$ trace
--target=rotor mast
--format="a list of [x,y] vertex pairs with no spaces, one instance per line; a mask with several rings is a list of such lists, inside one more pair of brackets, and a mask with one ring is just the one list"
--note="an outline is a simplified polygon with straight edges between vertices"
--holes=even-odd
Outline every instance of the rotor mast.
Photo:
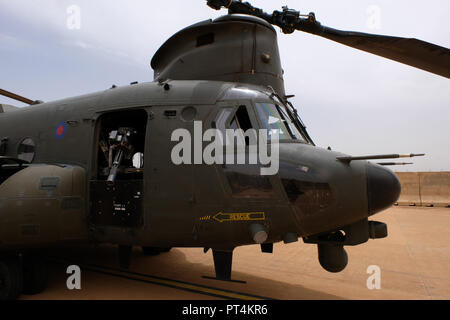
[[285,6],[282,11],[275,11],[271,14],[266,13],[261,9],[254,7],[249,2],[242,2],[238,0],[207,0],[208,6],[216,10],[223,8],[227,8],[230,14],[236,13],[256,16],[263,19],[269,23],[280,27],[283,33],[290,34],[297,30],[323,37],[341,44],[417,68],[448,78],[450,78],[450,49],[420,40],[412,38],[406,38],[339,30],[327,27],[317,21],[314,12],[304,16],[298,11],[291,9]]

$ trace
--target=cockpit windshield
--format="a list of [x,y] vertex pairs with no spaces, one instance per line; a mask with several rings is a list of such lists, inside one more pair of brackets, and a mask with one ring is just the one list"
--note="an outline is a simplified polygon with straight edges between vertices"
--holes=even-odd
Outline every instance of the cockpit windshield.
[[274,100],[274,102],[257,102],[256,105],[257,112],[263,127],[263,128],[268,130],[268,139],[271,140],[274,134],[278,133],[279,137],[279,140],[295,140],[307,143],[307,140],[301,133],[297,127],[294,123],[293,120],[289,114],[289,112],[284,105],[280,104],[276,104]]
[[235,86],[226,91],[221,99],[222,101],[235,100],[251,100],[255,102],[258,117],[262,125],[262,129],[268,130],[268,140],[270,141],[274,133],[277,132],[280,140],[291,141],[295,141],[315,145],[308,133],[304,124],[297,113],[297,111],[289,101],[284,101],[272,90],[261,90],[254,88],[249,88],[242,86]]

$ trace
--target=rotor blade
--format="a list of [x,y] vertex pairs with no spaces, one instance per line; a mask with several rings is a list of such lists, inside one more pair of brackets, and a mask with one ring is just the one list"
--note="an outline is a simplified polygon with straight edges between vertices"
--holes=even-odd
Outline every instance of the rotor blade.
[[450,50],[446,48],[416,39],[412,38],[405,38],[371,34],[338,30],[321,25],[316,19],[315,14],[303,15],[298,11],[284,7],[282,11],[275,11],[271,14],[266,13],[261,9],[253,7],[250,3],[237,0],[207,0],[207,4],[212,8],[218,10],[222,8],[228,8],[230,14],[235,13],[246,14],[259,17],[271,24],[280,27],[284,33],[290,34],[296,30],[317,35],[354,48],[367,52],[417,68],[448,78],[450,78]]
[[321,32],[310,32],[317,35],[345,45],[411,66],[448,78],[450,78],[450,50],[446,48],[420,40],[413,38],[405,38],[388,36],[338,30],[323,26]]
[[15,100],[25,103],[30,105],[34,103],[34,101],[21,96],[10,92],[2,89],[0,89],[0,95],[2,95]]

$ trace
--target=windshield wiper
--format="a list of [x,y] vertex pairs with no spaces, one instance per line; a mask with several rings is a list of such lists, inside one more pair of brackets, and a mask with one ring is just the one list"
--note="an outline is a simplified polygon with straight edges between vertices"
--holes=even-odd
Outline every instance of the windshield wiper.
[[310,136],[304,123],[298,113],[297,109],[295,109],[291,102],[287,101],[286,100],[286,104],[293,110],[289,110],[289,108],[287,108],[290,113],[291,117],[295,118],[294,119],[294,123],[295,123],[300,127],[300,131],[304,134],[306,138],[311,144],[315,146],[315,144]]
[[271,98],[275,100],[274,97],[278,100],[278,103],[287,106],[286,110],[299,131],[303,134],[307,141],[308,142],[315,146],[315,144],[310,136],[307,131],[307,129],[304,123],[298,114],[298,112],[294,107],[290,101],[286,100],[286,103],[283,103],[281,98],[277,93],[273,91],[271,95]]

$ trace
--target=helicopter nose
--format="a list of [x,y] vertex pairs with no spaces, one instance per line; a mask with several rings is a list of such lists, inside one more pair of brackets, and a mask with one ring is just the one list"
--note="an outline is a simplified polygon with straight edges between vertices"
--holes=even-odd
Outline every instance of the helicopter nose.
[[368,195],[369,215],[373,215],[386,209],[393,205],[399,198],[401,190],[401,186],[399,180],[395,174],[390,170],[381,166],[368,163],[367,166],[367,185]]

